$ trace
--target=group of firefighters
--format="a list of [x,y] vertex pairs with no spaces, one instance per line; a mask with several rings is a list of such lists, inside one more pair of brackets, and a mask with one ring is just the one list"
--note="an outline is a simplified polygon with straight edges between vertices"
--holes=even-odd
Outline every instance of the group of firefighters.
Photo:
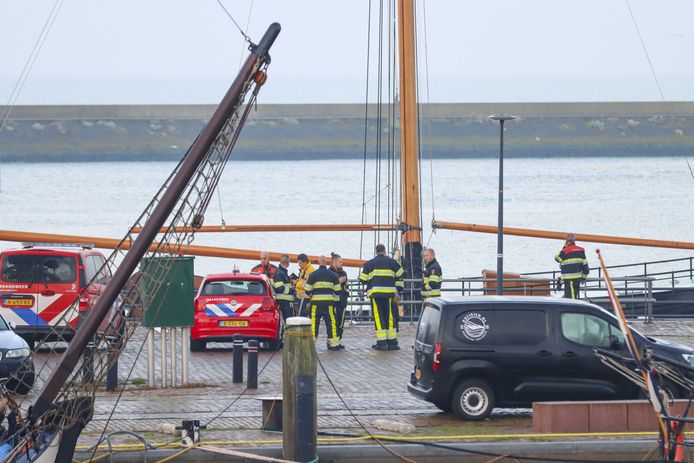
[[[279,306],[283,317],[299,316],[310,317],[314,335],[317,339],[321,319],[325,323],[327,334],[327,349],[336,351],[343,349],[342,338],[349,293],[347,274],[343,268],[341,256],[332,252],[329,267],[327,256],[320,255],[317,269],[310,263],[307,254],[298,254],[297,259],[299,274],[289,274],[290,259],[288,255],[281,255],[278,267],[270,264],[268,252],[261,252],[260,261],[250,272],[262,273],[272,280]],[[366,295],[370,300],[375,328],[376,342],[371,348],[381,351],[399,350],[398,340],[399,302],[404,286],[404,270],[396,260],[388,256],[384,245],[378,244],[375,249],[376,256],[365,263],[357,279],[366,286]],[[574,233],[568,233],[564,246],[554,259],[560,264],[565,297],[577,299],[581,283],[586,280],[589,270],[584,249],[576,245]],[[442,271],[433,248],[425,248],[422,255],[424,264],[421,293],[423,300],[441,295]]]

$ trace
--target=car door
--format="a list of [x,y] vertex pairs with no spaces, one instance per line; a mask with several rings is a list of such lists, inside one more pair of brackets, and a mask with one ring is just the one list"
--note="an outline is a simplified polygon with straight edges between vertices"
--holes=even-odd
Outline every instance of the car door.
[[40,285],[34,281],[35,255],[31,253],[3,253],[2,258],[0,275],[0,312],[7,321],[13,323],[19,333],[30,331],[38,324],[38,304],[37,289]]
[[564,309],[557,312],[556,325],[559,375],[557,388],[562,400],[610,400],[626,398],[632,386],[623,376],[604,365],[595,354],[594,348],[611,349],[622,355],[626,355],[624,339],[618,327],[605,317],[578,308],[572,309]]
[[[507,402],[528,403],[539,400],[554,400],[556,390],[556,367],[557,361],[554,337],[552,333],[552,313],[540,304],[515,304],[506,306],[500,304],[495,307],[493,320],[488,322],[490,334],[499,339],[494,343],[496,352],[495,358],[502,376],[502,382]],[[499,326],[493,333],[494,325]]]

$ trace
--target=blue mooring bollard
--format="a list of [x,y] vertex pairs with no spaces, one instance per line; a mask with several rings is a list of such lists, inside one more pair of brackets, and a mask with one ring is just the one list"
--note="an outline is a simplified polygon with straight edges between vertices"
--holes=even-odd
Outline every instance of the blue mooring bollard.
[[243,338],[241,334],[235,334],[233,337],[233,356],[232,375],[232,379],[233,383],[243,383]]

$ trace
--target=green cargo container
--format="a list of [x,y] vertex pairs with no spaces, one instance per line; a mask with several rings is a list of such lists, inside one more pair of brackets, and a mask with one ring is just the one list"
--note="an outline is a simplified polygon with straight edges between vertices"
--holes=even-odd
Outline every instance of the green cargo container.
[[[149,328],[158,327],[189,327],[193,325],[194,319],[193,301],[194,297],[194,257],[160,257],[153,259],[144,259],[141,265],[143,269],[143,275],[140,281],[140,290],[143,309],[142,325]],[[163,284],[159,284],[162,280]]]

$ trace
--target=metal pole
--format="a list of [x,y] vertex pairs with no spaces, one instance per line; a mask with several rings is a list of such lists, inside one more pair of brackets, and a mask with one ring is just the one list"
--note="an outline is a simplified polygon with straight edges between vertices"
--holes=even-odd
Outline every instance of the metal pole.
[[243,338],[241,334],[234,334],[233,337],[233,354],[232,375],[232,379],[233,383],[243,383]]
[[177,329],[178,328],[174,327],[169,328],[170,344],[171,368],[171,386],[176,389],[177,386],[177,354],[176,345]]
[[188,376],[188,364],[189,360],[188,356],[189,352],[189,327],[184,327],[181,331],[181,346],[182,379],[182,385],[189,383]]
[[503,134],[504,120],[500,119],[500,145],[499,168],[498,210],[497,251],[497,282],[496,295],[503,295]]
[[160,368],[161,380],[161,387],[166,389],[167,385],[167,357],[166,353],[167,349],[166,342],[166,328],[160,328],[160,340],[161,362]]
[[154,358],[155,354],[154,329],[150,328],[148,331],[147,337],[148,353],[147,357],[148,375],[148,385],[151,389],[155,387],[155,362]]

